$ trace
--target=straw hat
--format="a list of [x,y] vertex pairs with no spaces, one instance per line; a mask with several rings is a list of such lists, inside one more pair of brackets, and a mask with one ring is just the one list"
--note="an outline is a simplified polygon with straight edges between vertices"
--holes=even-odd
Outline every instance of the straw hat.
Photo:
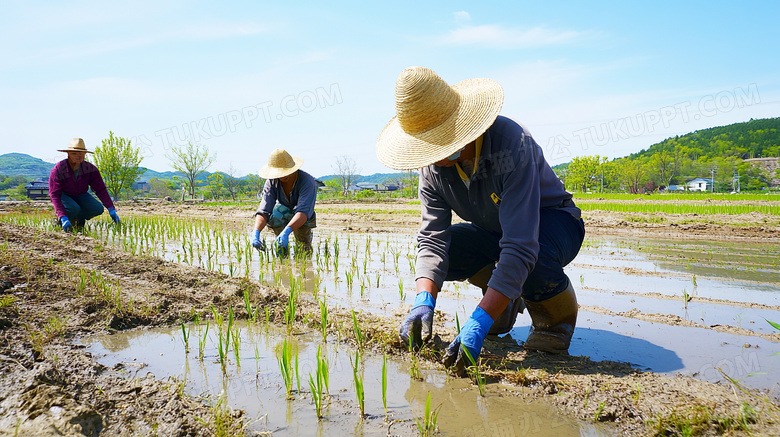
[[291,174],[298,170],[303,165],[303,160],[298,157],[292,157],[289,153],[282,149],[276,149],[272,151],[268,160],[268,164],[264,166],[258,171],[258,175],[267,179],[277,179]]
[[94,153],[87,150],[84,143],[83,139],[79,138],[73,138],[69,143],[64,149],[60,149],[57,151],[66,152],[79,152]]
[[485,132],[494,122],[503,104],[503,90],[499,84],[489,79],[469,79],[450,86],[432,70],[421,67],[410,67],[403,70],[397,79],[395,95],[396,116],[390,120],[378,137],[376,147],[377,158],[385,165],[395,170],[409,170],[423,167],[444,159],[462,148]]

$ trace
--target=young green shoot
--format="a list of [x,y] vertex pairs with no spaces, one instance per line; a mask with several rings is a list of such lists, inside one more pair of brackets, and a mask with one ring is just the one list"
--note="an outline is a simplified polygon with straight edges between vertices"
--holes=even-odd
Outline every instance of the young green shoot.
[[484,377],[480,373],[479,365],[474,358],[470,352],[465,346],[461,344],[461,350],[465,355],[469,363],[471,363],[471,367],[469,367],[468,372],[472,377],[477,385],[481,396],[486,396],[484,391],[485,387],[485,381]]
[[185,348],[185,354],[189,354],[189,331],[183,321],[181,321],[181,328],[183,335],[183,341]]
[[364,392],[363,377],[360,372],[360,350],[357,350],[356,353],[355,360],[353,363],[353,373],[356,392],[356,396],[360,410],[361,416],[365,415],[364,404]]
[[277,348],[277,359],[285,386],[287,399],[292,399],[292,385],[293,381],[292,358],[292,343],[285,339]]
[[245,289],[243,292],[243,297],[245,308],[247,312],[248,318],[247,320],[250,322],[256,321],[255,318],[255,313],[251,304],[249,297],[249,291]]
[[207,337],[210,324],[207,322],[206,328],[204,333],[202,337],[199,337],[199,353],[198,358],[202,361],[204,357],[204,351],[206,343],[206,339]]
[[424,416],[422,419],[415,419],[420,436],[426,436],[424,437],[433,436],[436,432],[438,415],[440,407],[431,410],[431,393],[429,392],[427,397]]
[[387,417],[387,355],[386,352],[383,356],[382,377],[381,381],[382,387],[382,398],[385,414]]
[[327,305],[324,299],[319,302],[320,307],[321,323],[321,330],[323,342],[327,343],[327,337],[328,315],[328,310]]

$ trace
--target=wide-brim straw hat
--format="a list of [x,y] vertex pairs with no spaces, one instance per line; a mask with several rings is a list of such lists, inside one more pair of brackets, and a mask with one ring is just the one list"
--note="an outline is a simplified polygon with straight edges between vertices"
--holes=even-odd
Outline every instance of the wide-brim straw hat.
[[282,149],[276,149],[272,151],[268,160],[268,164],[264,166],[258,171],[258,175],[267,179],[277,179],[291,174],[298,170],[303,165],[303,160],[298,157],[292,157],[289,153]]
[[79,138],[73,138],[69,143],[64,149],[60,149],[57,151],[66,152],[77,152],[94,153],[86,149],[83,139]]
[[424,167],[446,158],[476,139],[492,125],[500,112],[504,96],[502,87],[495,81],[482,78],[468,79],[450,86],[432,70],[421,67],[410,67],[403,70],[397,79],[395,93],[396,116],[390,120],[378,137],[376,147],[377,158],[385,165],[395,170],[410,170]]

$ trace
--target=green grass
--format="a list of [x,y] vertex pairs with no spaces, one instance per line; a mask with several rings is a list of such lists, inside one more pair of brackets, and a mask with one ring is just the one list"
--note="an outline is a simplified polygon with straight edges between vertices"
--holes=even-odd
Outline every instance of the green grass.
[[665,202],[658,201],[654,197],[651,202],[637,202],[633,203],[609,202],[610,201],[594,203],[584,202],[578,202],[577,205],[582,211],[593,211],[598,210],[616,212],[651,213],[686,214],[699,214],[704,215],[723,214],[728,215],[747,214],[756,212],[780,216],[780,203],[773,205],[724,204],[708,204],[710,203],[693,204]]

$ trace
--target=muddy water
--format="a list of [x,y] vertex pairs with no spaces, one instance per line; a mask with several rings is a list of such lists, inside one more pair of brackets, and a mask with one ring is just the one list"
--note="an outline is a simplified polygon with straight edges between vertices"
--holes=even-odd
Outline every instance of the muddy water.
[[[301,391],[293,381],[292,399],[288,400],[274,350],[285,337],[284,333],[255,324],[240,327],[241,347],[238,361],[230,349],[226,376],[222,375],[213,327],[207,337],[203,360],[198,359],[199,339],[205,332],[205,326],[191,326],[190,352],[186,353],[181,329],[137,330],[81,340],[102,364],[122,369],[129,376],[143,376],[149,371],[159,378],[183,382],[185,391],[194,395],[209,395],[213,399],[224,395],[231,407],[243,409],[252,420],[251,428],[258,431],[272,431],[276,435],[389,435],[417,435],[415,419],[423,417],[427,397],[430,392],[432,408],[439,408],[438,425],[443,435],[535,435],[581,436],[615,435],[609,428],[578,422],[557,414],[549,405],[529,403],[515,396],[512,388],[499,384],[488,384],[485,397],[466,379],[450,378],[441,371],[421,369],[422,381],[411,379],[409,363],[388,359],[387,421],[382,400],[381,376],[382,358],[368,353],[363,357],[361,370],[365,386],[365,416],[361,418],[355,395],[352,365],[356,352],[339,343],[321,343],[319,338],[307,333],[289,336],[297,349]],[[323,419],[318,421],[308,382],[309,375],[316,372],[317,347],[321,347],[330,369],[330,395],[324,402]]]
[[[674,240],[633,239],[603,236],[586,240],[578,257],[566,269],[578,293],[579,303],[588,309],[580,317],[570,353],[589,356],[593,359],[629,362],[642,369],[665,373],[684,373],[710,381],[723,379],[715,367],[751,386],[780,391],[776,376],[780,362],[780,344],[767,338],[776,331],[765,320],[780,322],[780,247],[772,245]],[[318,227],[315,233],[315,256],[307,263],[281,262],[268,253],[273,262],[261,262],[256,253],[247,267],[223,252],[211,261],[213,267],[229,274],[233,262],[233,274],[255,278],[282,289],[289,288],[290,278],[301,281],[306,292],[333,305],[384,315],[404,313],[414,298],[415,238],[409,234],[347,233]],[[449,326],[455,327],[455,313],[463,324],[481,297],[480,290],[465,283],[446,283],[437,303],[437,309],[443,312]],[[524,341],[530,320],[527,315],[519,315],[512,338],[520,343]],[[183,257],[183,251],[176,241],[166,242],[164,257],[174,261]],[[205,264],[205,255],[188,261]]]

